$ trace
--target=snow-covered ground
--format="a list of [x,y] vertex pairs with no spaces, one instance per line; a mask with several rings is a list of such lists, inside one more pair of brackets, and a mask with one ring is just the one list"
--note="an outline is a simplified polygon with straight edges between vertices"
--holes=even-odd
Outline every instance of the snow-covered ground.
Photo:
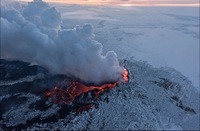
[[[15,62],[10,62],[5,61],[1,66],[4,73],[9,73],[11,76],[3,75],[2,78],[8,81],[0,86],[0,112],[0,130],[25,129],[39,130],[43,129],[78,130],[144,130],[199,130],[199,94],[194,89],[194,88],[189,80],[174,69],[166,68],[156,68],[144,62],[133,61],[121,61],[122,65],[129,69],[130,79],[128,83],[121,83],[115,88],[106,93],[105,91],[97,100],[91,99],[91,95],[82,95],[75,100],[75,102],[70,105],[60,105],[54,104],[47,99],[49,98],[44,98],[44,95],[41,89],[52,87],[54,84],[68,81],[67,77],[53,76],[40,70],[39,73],[43,74],[44,78],[33,79],[33,81],[29,81],[19,78],[20,82],[12,83],[12,78],[16,78],[19,74],[22,76],[26,76],[27,70],[30,70],[34,67],[27,65],[22,67],[23,63],[16,65]],[[81,101],[84,103],[91,102],[95,105],[92,109],[78,114],[74,111],[78,105],[81,106]],[[13,66],[19,67],[12,71]],[[18,74],[15,73],[17,69]],[[84,96],[89,96],[85,98]]]
[[146,61],[150,64],[156,67],[170,67],[175,69],[180,72],[190,80],[199,92],[199,12],[198,8],[194,7],[112,7],[99,6],[93,7],[94,6],[64,5],[60,5],[56,4],[56,9],[60,11],[63,18],[63,28],[72,28],[76,25],[81,25],[84,23],[92,23],[94,27],[97,40],[103,44],[103,51],[106,52],[110,50],[114,50],[118,55],[119,59],[132,59]]

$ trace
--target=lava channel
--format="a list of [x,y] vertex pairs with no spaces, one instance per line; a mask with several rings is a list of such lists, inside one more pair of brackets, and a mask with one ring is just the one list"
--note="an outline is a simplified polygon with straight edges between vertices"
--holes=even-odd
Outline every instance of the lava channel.
[[[77,96],[79,96],[84,93],[91,91],[93,91],[95,95],[95,99],[99,97],[99,94],[105,91],[113,88],[117,86],[117,84],[121,81],[119,80],[113,83],[110,83],[104,84],[100,86],[87,86],[79,82],[72,82],[68,88],[63,89],[57,86],[50,90],[45,93],[45,96],[49,97],[52,101],[53,103],[58,104],[69,104],[73,102]],[[123,81],[124,82],[128,82],[128,73],[127,69],[123,69],[122,75]]]

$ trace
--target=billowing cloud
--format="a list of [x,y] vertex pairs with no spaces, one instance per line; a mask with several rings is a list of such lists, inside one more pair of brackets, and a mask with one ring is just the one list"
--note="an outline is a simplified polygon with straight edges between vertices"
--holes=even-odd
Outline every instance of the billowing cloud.
[[121,75],[122,69],[119,65],[116,53],[112,51],[107,52],[105,55],[102,55],[102,44],[95,40],[94,37],[93,28],[91,24],[85,24],[82,26],[77,26],[72,29],[61,29],[61,25],[62,21],[61,14],[53,7],[51,7],[46,3],[41,0],[34,0],[34,2],[30,2],[25,8],[19,9],[12,8],[9,6],[2,6],[1,9],[1,43],[1,56],[6,57],[15,58],[23,60],[27,60],[36,62],[40,65],[45,67],[49,69],[52,73],[69,75],[81,79],[82,81],[89,82],[98,83],[106,81],[113,81],[119,79]]

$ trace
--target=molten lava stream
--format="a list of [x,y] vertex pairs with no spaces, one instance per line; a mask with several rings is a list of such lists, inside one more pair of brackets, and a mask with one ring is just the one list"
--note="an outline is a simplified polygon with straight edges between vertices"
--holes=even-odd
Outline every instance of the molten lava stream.
[[[95,93],[95,99],[98,98],[98,97],[100,93],[105,91],[106,90],[111,89],[115,87],[116,87],[119,82],[118,80],[117,82],[113,83],[108,83],[101,86],[87,86],[81,83],[77,82],[72,82],[68,88],[66,89],[62,89],[59,87],[57,87],[57,86],[52,89],[48,91],[47,91],[45,95],[51,99],[55,104],[60,104],[65,103],[63,104],[68,104],[72,102],[73,102],[76,97],[81,95],[82,94],[90,91],[94,91],[95,89],[94,95]],[[123,80],[124,82],[128,82],[128,72],[125,68],[122,73]]]

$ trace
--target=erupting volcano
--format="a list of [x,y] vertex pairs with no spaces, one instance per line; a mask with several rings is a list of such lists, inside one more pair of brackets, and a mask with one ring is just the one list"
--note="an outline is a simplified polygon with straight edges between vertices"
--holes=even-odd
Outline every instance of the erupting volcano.
[[[87,92],[91,92],[95,95],[95,99],[98,98],[99,94],[109,89],[111,89],[117,86],[117,85],[120,81],[119,79],[118,81],[111,83],[107,83],[100,86],[87,86],[79,82],[74,82],[76,81],[71,82],[70,86],[65,88],[66,89],[59,88],[61,87],[56,86],[52,89],[46,92],[45,95],[51,99],[53,103],[58,104],[69,104],[73,102],[76,97],[81,95],[82,94]],[[123,82],[128,82],[128,73],[127,69],[124,69],[122,73]]]

